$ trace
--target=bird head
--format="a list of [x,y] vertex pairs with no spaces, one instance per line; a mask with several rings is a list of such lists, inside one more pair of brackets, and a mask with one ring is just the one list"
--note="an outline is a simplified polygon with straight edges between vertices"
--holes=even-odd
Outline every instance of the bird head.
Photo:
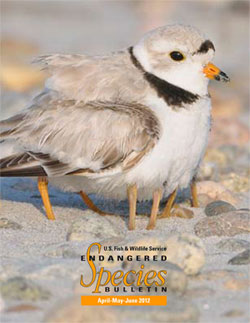
[[181,25],[172,25],[158,28],[145,35],[133,49],[133,53],[145,71],[151,73],[172,84],[180,87],[188,91],[202,95],[207,94],[207,88],[209,79],[214,79],[218,81],[229,81],[228,76],[217,67],[211,63],[215,53],[215,48],[212,42],[205,37],[194,27]]

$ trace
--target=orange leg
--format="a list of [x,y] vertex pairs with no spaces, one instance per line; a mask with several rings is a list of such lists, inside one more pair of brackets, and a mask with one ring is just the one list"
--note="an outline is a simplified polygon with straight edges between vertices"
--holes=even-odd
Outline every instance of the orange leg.
[[129,203],[129,224],[128,226],[129,230],[134,230],[135,228],[136,207],[137,199],[137,188],[136,184],[129,186],[127,190],[128,199]]
[[88,196],[87,194],[86,194],[82,191],[79,192],[79,193],[82,198],[84,202],[88,207],[88,208],[102,216],[110,215],[114,215],[113,214],[107,213],[104,212],[99,209]]
[[191,185],[191,199],[192,207],[199,207],[199,205],[197,191],[196,181],[193,178]]
[[177,193],[177,189],[175,189],[171,194],[169,197],[166,205],[161,216],[159,217],[163,218],[170,217],[171,215],[171,210],[173,206]]
[[41,195],[42,199],[45,209],[47,218],[50,220],[55,220],[55,218],[50,201],[48,191],[48,181],[47,177],[38,177],[38,188]]
[[187,218],[192,218],[193,216],[193,212],[190,210],[186,208],[182,207],[177,204],[174,203],[177,193],[177,188],[169,197],[169,198],[161,216],[159,217],[161,218],[172,217],[172,216],[176,217]]
[[155,191],[153,195],[153,203],[150,217],[149,222],[147,228],[147,230],[150,230],[155,228],[157,216],[159,208],[160,200],[161,202],[162,194],[163,194],[162,189],[159,189]]

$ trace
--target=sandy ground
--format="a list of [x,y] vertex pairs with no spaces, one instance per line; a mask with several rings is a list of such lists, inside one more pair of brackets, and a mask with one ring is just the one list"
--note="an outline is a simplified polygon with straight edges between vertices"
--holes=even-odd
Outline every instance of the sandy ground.
[[[4,13],[1,23],[1,37],[7,41],[7,48],[3,52],[5,66],[22,66],[26,74],[30,73],[28,68],[33,57],[38,55],[58,52],[65,53],[74,53],[101,54],[127,47],[136,42],[144,32],[160,25],[178,22],[194,25],[206,33],[215,44],[216,50],[215,63],[223,69],[233,79],[229,85],[213,83],[211,87],[215,96],[225,103],[220,113],[229,115],[230,122],[226,123],[223,118],[218,121],[214,115],[214,128],[217,129],[210,147],[218,149],[217,141],[221,139],[221,128],[229,129],[221,144],[235,144],[229,150],[229,159],[224,150],[216,150],[208,161],[209,169],[216,170],[210,177],[215,181],[221,181],[230,171],[242,176],[240,181],[246,181],[249,176],[249,158],[245,152],[247,132],[243,127],[249,123],[248,101],[249,69],[248,63],[249,43],[249,24],[248,1],[93,1],[0,1]],[[115,202],[94,198],[99,207],[119,215],[104,218],[88,211],[78,195],[70,193],[63,193],[50,186],[50,197],[57,220],[51,223],[46,219],[39,193],[34,180],[13,178],[1,180],[1,193],[0,246],[1,258],[0,285],[15,276],[37,284],[38,288],[30,287],[31,295],[27,296],[19,286],[15,294],[21,295],[19,300],[11,298],[9,290],[0,303],[2,309],[0,322],[42,322],[56,310],[61,311],[63,299],[80,298],[79,294],[84,293],[79,287],[79,279],[81,274],[88,271],[85,263],[80,262],[80,256],[85,253],[89,244],[95,240],[127,243],[150,238],[166,240],[173,235],[187,233],[195,237],[195,225],[207,217],[202,209],[193,209],[194,218],[190,219],[171,218],[158,220],[156,229],[151,232],[145,230],[148,219],[144,216],[138,216],[136,222],[137,231],[131,232],[127,231],[128,213],[127,201]],[[246,259],[237,265],[228,264],[229,260],[249,248],[250,239],[248,234],[240,232],[232,237],[226,230],[223,236],[200,237],[204,246],[206,263],[197,275],[188,276],[188,288],[182,296],[177,296],[169,290],[169,306],[164,309],[156,310],[160,317],[149,309],[138,309],[130,307],[127,312],[118,307],[106,310],[114,313],[115,322],[139,322],[150,321],[219,323],[223,322],[249,322],[249,266]],[[25,91],[16,86],[16,80],[24,85],[26,78],[11,74],[11,82],[3,82],[1,89],[1,118],[5,118],[21,110],[41,88],[41,83],[25,88]],[[231,193],[239,199],[237,208],[249,208],[248,189],[241,190]],[[80,219],[82,231],[78,240],[69,240],[69,234]],[[150,205],[150,202],[139,204],[139,214],[149,214]],[[62,322],[81,323],[75,317],[76,309]],[[84,223],[84,219],[95,219],[90,230]],[[220,248],[219,243],[228,240],[229,247]],[[239,137],[238,130],[246,131]],[[101,318],[96,318],[94,322],[101,321]],[[37,299],[32,301],[35,292]],[[66,309],[70,302],[66,300]]]
[[[3,312],[1,322],[40,322],[48,311],[61,301],[74,295],[76,285],[79,292],[79,276],[87,271],[86,264],[80,263],[80,255],[85,254],[87,247],[97,238],[89,239],[87,235],[78,241],[68,241],[67,237],[72,223],[89,215],[96,216],[91,211],[87,212],[78,195],[59,192],[55,189],[50,189],[51,199],[56,217],[56,221],[51,222],[46,219],[36,186],[32,180],[4,179],[2,183],[2,195],[1,216],[21,225],[21,229],[1,229],[1,281],[5,281],[9,278],[20,276],[33,281],[50,292],[52,296],[46,301],[5,300],[5,309],[18,304],[28,303],[37,306],[38,310],[15,312]],[[249,267],[246,265],[229,265],[227,261],[240,252],[231,252],[220,250],[216,244],[227,237],[214,237],[202,238],[205,249],[206,264],[202,269],[201,273],[208,276],[202,280],[194,276],[188,277],[188,288],[186,293],[178,299],[193,304],[200,314],[199,322],[247,322],[249,307],[249,291],[239,283],[248,281]],[[127,216],[110,216],[107,220],[119,235],[118,241],[136,241],[153,237],[165,240],[169,237],[176,234],[187,233],[194,235],[195,224],[206,217],[203,209],[196,209],[194,219],[183,219],[175,218],[158,220],[156,229],[150,233],[145,229],[148,219],[144,216],[138,216],[136,222],[137,231],[131,232],[127,231]],[[97,240],[105,241],[113,237],[113,231],[106,230]],[[230,239],[235,238],[250,242],[249,234],[240,234]],[[110,211],[119,212],[115,203],[111,203],[105,207]],[[224,314],[231,311],[242,313],[237,317],[228,317]],[[139,214],[149,208],[147,203],[139,206]],[[97,216],[97,222],[103,224],[103,217]],[[96,199],[97,204],[103,207],[103,201]],[[127,205],[123,202],[123,212],[126,213]],[[68,249],[68,253],[63,256],[61,251]],[[224,285],[229,281],[232,281],[232,285]],[[240,205],[246,207],[246,201]]]

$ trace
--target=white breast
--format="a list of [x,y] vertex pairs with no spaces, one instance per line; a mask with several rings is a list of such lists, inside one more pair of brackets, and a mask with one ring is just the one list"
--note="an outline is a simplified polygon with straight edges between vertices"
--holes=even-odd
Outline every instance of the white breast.
[[187,109],[181,108],[174,110],[166,105],[162,99],[149,97],[147,103],[154,111],[161,122],[162,128],[162,133],[159,141],[150,154],[138,165],[128,173],[126,180],[137,183],[138,187],[144,187],[144,191],[146,187],[156,188],[161,187],[164,183],[166,195],[170,194],[176,187],[183,188],[187,186],[194,175],[204,154],[205,149],[207,144],[207,140],[210,127],[210,117],[211,103],[209,98],[200,99],[198,103],[194,104]]
[[210,125],[210,100],[207,98],[202,100],[188,109],[179,108],[175,111],[168,107],[163,100],[154,96],[149,98],[143,103],[152,108],[159,119],[162,130],[160,138],[158,142],[151,152],[136,166],[126,173],[118,174],[114,176],[105,176],[101,178],[91,179],[80,177],[57,178],[51,179],[53,184],[65,190],[78,191],[82,190],[88,193],[96,193],[109,198],[120,199],[125,199],[127,196],[127,185],[136,183],[138,188],[138,200],[151,199],[154,190],[164,186],[166,195],[170,194],[177,187],[182,188],[186,187],[194,175],[205,151]]

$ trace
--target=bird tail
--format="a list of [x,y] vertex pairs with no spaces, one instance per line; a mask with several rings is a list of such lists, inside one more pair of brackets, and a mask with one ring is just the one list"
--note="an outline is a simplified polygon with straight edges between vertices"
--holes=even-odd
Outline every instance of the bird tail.
[[22,177],[29,176],[27,177],[34,176],[45,176],[47,175],[43,168],[40,166],[38,162],[34,157],[27,153],[16,153],[18,154],[11,155],[0,159],[0,176],[3,177]]

